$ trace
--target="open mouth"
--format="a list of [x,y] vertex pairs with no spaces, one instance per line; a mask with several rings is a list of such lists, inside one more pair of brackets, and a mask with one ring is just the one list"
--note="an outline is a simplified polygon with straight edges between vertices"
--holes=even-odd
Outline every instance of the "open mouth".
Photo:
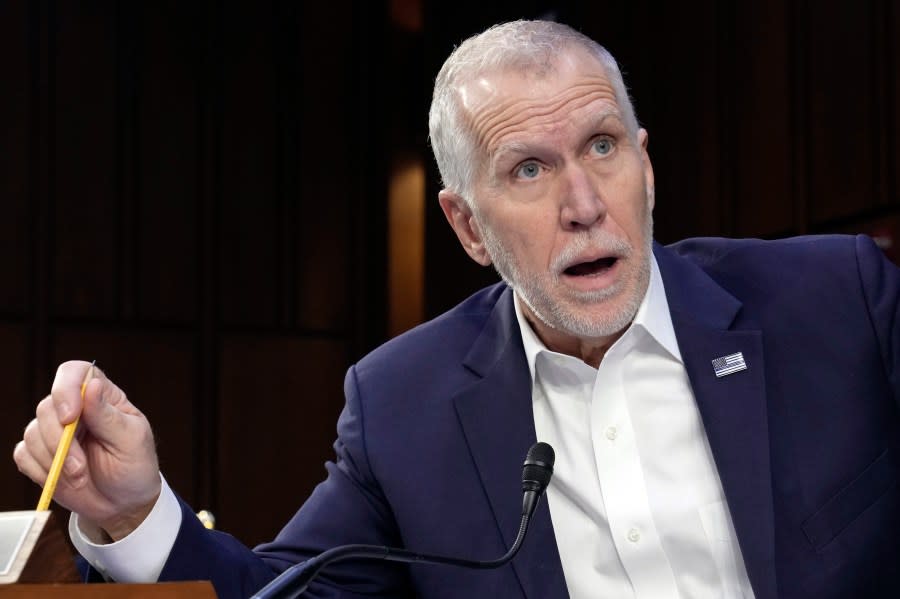
[[564,274],[571,276],[583,277],[599,275],[605,272],[614,266],[618,259],[617,257],[611,256],[592,261],[575,264],[565,269]]

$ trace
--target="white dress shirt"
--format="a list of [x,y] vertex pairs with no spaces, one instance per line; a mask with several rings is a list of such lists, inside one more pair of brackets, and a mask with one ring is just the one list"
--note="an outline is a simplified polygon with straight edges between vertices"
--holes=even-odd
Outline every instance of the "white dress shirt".
[[533,407],[537,438],[552,445],[556,452],[555,472],[546,494],[567,586],[572,599],[635,597],[639,599],[676,598],[753,598],[752,592],[722,488],[676,340],[662,281],[654,258],[649,288],[632,324],[609,349],[597,370],[573,356],[552,352],[540,341],[523,315],[518,297],[516,311],[533,383]]
[[[609,598],[753,598],[724,495],[676,341],[662,282],[654,259],[649,288],[632,325],[609,350],[597,370],[576,358],[547,350],[528,325],[516,297],[515,307],[533,383],[533,406],[537,438],[556,448],[555,472],[547,493],[554,531],[571,599]],[[121,582],[149,582],[156,581],[178,534],[182,513],[174,494],[164,480],[160,498],[144,523],[126,538],[108,545],[93,544],[82,534],[75,514],[70,521],[70,534],[77,550],[106,577]]]
[[76,550],[97,570],[107,579],[122,583],[148,583],[157,581],[176,539],[181,523],[182,514],[179,502],[161,474],[161,490],[159,498],[150,513],[132,533],[119,541],[107,544],[98,544],[93,542],[83,533],[78,524],[78,515],[74,513],[70,516],[69,533]]

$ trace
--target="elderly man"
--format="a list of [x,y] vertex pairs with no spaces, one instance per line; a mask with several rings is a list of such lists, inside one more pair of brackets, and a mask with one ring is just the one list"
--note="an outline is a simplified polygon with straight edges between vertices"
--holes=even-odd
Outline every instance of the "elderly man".
[[[118,388],[101,374],[87,388],[82,414],[87,433],[72,451],[57,498],[74,512],[70,529],[77,548],[95,568],[116,581],[212,578],[221,597],[245,596],[291,564],[345,542],[400,545],[417,551],[486,559],[502,554],[515,537],[519,513],[519,466],[526,449],[538,438],[557,448],[556,472],[521,552],[511,566],[489,571],[351,561],[332,566],[310,589],[315,597],[793,597],[900,596],[900,497],[898,479],[899,275],[867,238],[806,238],[775,242],[692,239],[667,248],[652,243],[653,176],[645,130],[639,128],[615,60],[599,45],[562,24],[517,21],[496,27],[464,42],[447,60],[436,81],[430,121],[432,143],[445,185],[439,203],[466,252],[481,265],[493,264],[505,281],[481,291],[442,316],[382,346],[346,374],[346,403],[328,476],[273,542],[250,551],[225,534],[206,532],[159,475],[149,424]],[[42,401],[14,456],[22,472],[42,484],[62,427],[82,409],[78,392],[87,364],[73,361],[60,367],[51,396]]]

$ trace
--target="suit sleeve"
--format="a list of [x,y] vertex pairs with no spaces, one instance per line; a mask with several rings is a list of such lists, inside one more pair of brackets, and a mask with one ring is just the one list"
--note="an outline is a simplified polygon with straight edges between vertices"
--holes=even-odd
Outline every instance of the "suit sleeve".
[[900,269],[886,258],[883,253],[868,236],[859,235],[856,239],[856,250],[857,262],[861,283],[873,329],[879,344],[885,374],[893,390],[895,400],[900,405]]
[[[260,546],[251,551],[229,535],[205,530],[187,505],[181,529],[159,580],[207,579],[212,581],[220,599],[237,599],[249,596],[286,568],[335,546],[354,543],[385,545],[398,545],[400,541],[393,515],[370,468],[365,445],[364,417],[356,379],[356,368],[351,368],[345,379],[346,404],[338,422],[338,438],[334,445],[337,459],[326,464],[327,478],[317,486],[309,498],[272,542]],[[393,563],[349,560],[330,565],[309,588],[304,597],[346,599],[382,597],[398,598],[411,597],[406,566]]]

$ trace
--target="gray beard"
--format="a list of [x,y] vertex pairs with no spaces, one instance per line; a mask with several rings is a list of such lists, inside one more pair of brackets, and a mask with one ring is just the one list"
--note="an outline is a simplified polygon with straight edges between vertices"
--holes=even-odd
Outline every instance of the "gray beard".
[[[567,291],[559,283],[558,272],[586,247],[599,247],[626,258],[632,257],[635,252],[631,245],[600,230],[587,231],[562,252],[551,266],[550,272],[544,285],[538,276],[522,274],[514,255],[499,241],[490,228],[480,223],[484,243],[495,269],[501,277],[515,292],[537,318],[549,327],[580,338],[602,338],[614,335],[628,327],[636,315],[648,287],[651,269],[650,258],[652,251],[652,213],[648,217],[645,232],[644,258],[640,264],[636,274],[637,280],[626,280],[606,289],[580,293],[572,291],[561,301],[554,300],[548,290],[552,286]],[[578,304],[589,305],[608,300],[619,294],[626,294],[621,310],[605,316],[587,316],[574,309]]]

